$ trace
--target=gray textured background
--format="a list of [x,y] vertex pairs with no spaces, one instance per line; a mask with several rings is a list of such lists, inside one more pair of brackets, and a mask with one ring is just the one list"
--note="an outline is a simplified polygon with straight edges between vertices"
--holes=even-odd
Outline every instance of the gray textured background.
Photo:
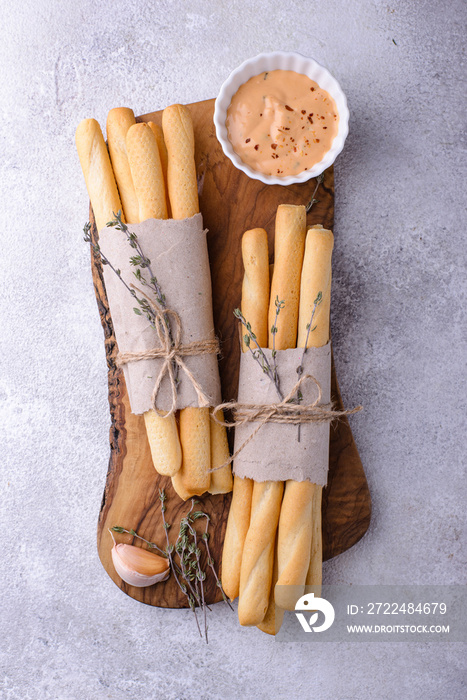
[[103,337],[92,287],[89,256],[80,231],[88,215],[88,200],[74,145],[74,131],[81,118],[93,116],[103,125],[109,108],[127,104],[139,115],[172,103],[212,98],[229,72],[246,58],[269,49],[299,50],[330,68],[348,96],[352,120],[348,143],[336,166],[336,201],[333,330],[339,380],[346,405],[362,402],[366,411],[351,421],[373,495],[373,525],[362,542],[323,568],[328,583],[465,583],[465,481],[463,477],[465,410],[465,297],[463,88],[466,9],[464,2],[336,2],[259,0],[252,2],[82,0],[3,2],[0,50],[2,74],[0,170],[3,211],[0,302],[1,527],[2,534],[0,635],[2,648],[0,696],[9,700],[48,699],[236,698],[409,699],[465,698],[463,645],[429,643],[279,645],[255,629],[240,629],[235,615],[216,605],[210,617],[211,644],[207,647],[197,639],[190,612],[150,609],[123,595],[105,574],[96,555],[95,528],[107,468],[109,422]]

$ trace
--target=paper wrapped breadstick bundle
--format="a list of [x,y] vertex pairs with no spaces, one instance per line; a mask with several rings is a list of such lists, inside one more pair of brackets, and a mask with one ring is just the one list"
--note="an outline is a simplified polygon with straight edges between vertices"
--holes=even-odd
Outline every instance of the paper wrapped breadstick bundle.
[[[134,291],[138,298],[147,299],[154,309],[159,308],[156,292],[136,280],[130,258],[135,252],[130,246],[125,233],[114,228],[103,228],[99,234],[99,244],[102,252],[121,273],[118,277],[107,264],[103,269],[107,295],[119,350],[119,362],[123,368],[132,412],[139,415],[155,407],[164,412],[197,406],[214,406],[220,403],[220,386],[216,353],[217,349],[212,314],[211,282],[205,232],[200,213],[181,221],[151,219],[129,226],[129,232],[136,234],[138,243],[151,264],[147,272],[148,280],[153,272],[170,311],[163,311],[156,330],[143,312],[135,315],[134,308],[140,309],[122,280]],[[174,403],[174,386],[170,379],[174,360],[178,371]]]
[[[117,109],[109,117],[114,144],[120,145],[119,155],[126,156],[131,180],[138,204],[138,212],[131,215],[137,221],[109,228],[104,226],[121,207],[105,143],[95,120],[88,120],[77,129],[77,145],[86,181],[94,179],[89,190],[93,207],[100,215],[99,200],[103,191],[105,196],[104,212],[98,218],[100,252],[112,265],[103,265],[104,281],[119,351],[117,362],[123,369],[132,413],[144,415],[148,436],[155,465],[162,474],[173,475],[183,471],[179,492],[185,498],[206,492],[211,486],[210,468],[212,459],[221,464],[227,459],[225,429],[220,426],[211,427],[210,408],[220,404],[220,383],[216,356],[218,349],[213,323],[210,272],[206,236],[197,200],[193,137],[189,135],[190,118],[187,108],[176,106],[175,112],[183,121],[183,129],[179,132],[182,142],[171,136],[171,149],[161,157],[165,138],[154,125],[132,123],[131,114]],[[232,489],[231,468],[220,471],[213,485],[213,493],[224,493]],[[172,159],[171,181],[183,180],[183,188],[175,189],[172,201],[166,196],[165,173]],[[167,220],[168,204],[178,213],[176,219]],[[180,440],[174,413],[180,411]],[[191,169],[187,178],[187,152],[191,153]],[[123,189],[130,190],[128,179],[121,179]],[[94,156],[95,141],[99,150],[97,162]],[[126,155],[120,142],[124,136]],[[104,174],[106,179],[103,185],[99,184]],[[135,267],[141,277],[135,278]]]
[[[256,482],[296,480],[325,485],[327,477],[329,440],[329,422],[324,415],[320,418],[318,405],[330,406],[330,382],[331,350],[329,342],[318,348],[310,347],[305,354],[303,347],[296,347],[300,301],[300,287],[306,235],[305,208],[280,205],[276,219],[276,250],[269,308],[269,347],[264,347],[263,352],[269,366],[275,367],[279,377],[281,397],[276,386],[250,352],[241,354],[235,440],[234,475],[244,478],[252,478]],[[326,307],[327,288],[322,290],[322,298],[315,311],[322,305]],[[284,304],[276,319],[276,299]],[[275,323],[277,330],[273,339],[270,333]],[[299,404],[295,403],[298,390],[302,396]],[[315,404],[315,410],[305,408]],[[300,441],[297,440],[300,422]],[[297,373],[299,365],[303,371]],[[313,303],[310,309],[310,321]]]
[[[275,254],[269,303],[269,347],[264,347],[264,337],[257,343],[255,323],[259,326],[257,307],[242,303],[242,311],[249,309],[242,317],[243,348],[250,350],[241,354],[238,400],[222,407],[233,409],[235,418],[234,481],[233,503],[237,502],[236,485],[254,481],[250,513],[239,522],[241,508],[237,506],[234,532],[240,533],[248,521],[247,535],[236,546],[242,545],[238,612],[241,625],[256,625],[264,632],[275,634],[280,626],[284,609],[293,609],[298,591],[311,582],[315,585],[321,563],[321,536],[320,527],[321,489],[327,483],[330,421],[351,411],[335,411],[330,401],[331,353],[329,338],[329,320],[333,234],[319,225],[307,231],[304,207],[281,205],[276,215]],[[245,272],[243,291],[246,301],[251,295],[247,267],[249,258],[244,256]],[[228,539],[232,508],[227,529],[224,554],[236,551]],[[229,560],[227,587],[235,579],[230,569],[232,555]]]

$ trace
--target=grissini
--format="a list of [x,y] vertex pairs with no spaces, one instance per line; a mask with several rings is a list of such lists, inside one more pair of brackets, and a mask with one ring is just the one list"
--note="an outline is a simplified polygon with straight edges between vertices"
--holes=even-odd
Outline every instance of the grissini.
[[[195,146],[192,120],[188,108],[182,105],[176,104],[168,107],[163,111],[162,120],[163,135],[167,151],[168,160],[167,169],[167,182],[168,196],[173,219],[181,219],[190,217],[199,212],[199,207],[195,159],[194,161]],[[186,499],[187,495],[198,495],[209,489],[211,481],[210,471],[211,467],[211,431],[209,409],[203,408],[185,408],[180,411],[180,438],[182,449],[182,468],[172,483],[180,497]],[[204,461],[202,465],[198,461],[202,444],[206,448],[203,453]]]
[[[208,490],[211,495],[227,493],[232,491],[233,482],[232,471],[230,464],[220,467],[229,460],[230,454],[226,430],[224,426],[218,424],[211,416],[210,425],[211,461],[211,474],[210,485]],[[223,410],[219,410],[216,416],[220,422],[224,420]]]
[[[241,309],[243,315],[251,325],[260,346],[265,347],[268,341],[267,319],[269,299],[269,259],[267,233],[264,229],[257,228],[245,232],[242,238],[242,255],[244,267],[244,275],[242,287]],[[244,543],[250,523],[251,503],[253,481],[234,476],[233,496],[228,518],[224,542],[222,564],[222,583],[225,593],[233,600],[239,595],[241,567]],[[244,353],[247,349],[242,337],[242,350]]]
[[[267,232],[261,228],[256,228],[247,231],[243,234],[241,246],[244,269],[244,274],[242,286],[241,309],[244,317],[251,325],[260,347],[267,347],[268,341],[268,317],[265,311],[269,306],[270,289],[269,284],[269,258]],[[242,351],[245,352],[247,348],[242,337]]]
[[277,540],[275,550],[272,583],[270,592],[269,603],[264,619],[257,626],[261,631],[270,635],[276,635],[282,625],[284,614],[284,610],[276,605],[274,595],[275,585],[277,581],[278,575],[277,548]]
[[271,332],[274,322],[276,310],[275,303],[276,298],[286,303],[281,311],[275,341],[276,349],[296,348],[301,271],[305,245],[306,231],[306,207],[301,205],[280,205],[277,210],[275,229],[274,269],[272,278],[268,320],[269,332],[269,344],[271,348],[273,339]]
[[269,599],[273,573],[275,535],[279,518],[283,489],[283,482],[270,482],[254,483],[252,498],[250,523],[243,550],[240,579],[240,586],[238,606],[238,615],[240,624],[246,626],[258,625],[263,621],[269,606]]
[[234,475],[233,493],[224,540],[222,559],[222,586],[227,596],[233,601],[239,595],[240,573],[244,544],[250,523],[252,493],[253,489],[253,481],[247,478],[243,479]]
[[194,153],[195,147],[193,126],[191,116],[188,108],[182,105],[176,104],[168,107],[163,111],[162,122],[163,134],[168,154],[167,177],[168,195],[172,212],[172,218],[177,219],[182,219],[190,217],[199,212],[199,206],[197,180]]
[[117,212],[122,210],[122,207],[115,179],[106,145],[98,122],[94,119],[83,119],[76,129],[75,140],[80,162],[91,203],[98,231],[105,227]]
[[144,413],[144,420],[153,463],[154,467],[159,474],[172,477],[180,470],[182,463],[182,453],[175,414],[168,416],[160,415],[154,410],[149,410]]
[[[328,274],[326,274],[326,252],[331,258],[334,240],[332,232],[320,226],[314,226],[313,229],[321,229],[320,236],[316,233],[310,241],[309,258],[317,257],[315,264],[319,269],[319,274],[321,278],[319,282],[326,291],[323,291],[323,302],[318,306],[312,323],[318,327],[309,335],[307,347],[326,345],[330,337],[330,308],[332,275],[331,260],[329,260]],[[322,553],[323,549],[322,536],[322,487],[316,484],[313,497],[312,537],[310,561],[306,578],[305,585],[318,587],[318,596],[322,581]],[[306,319],[306,313],[310,315],[316,298],[313,294],[319,290],[310,288],[307,293],[302,296],[303,307],[300,311],[301,318]],[[299,337],[304,346],[304,341],[307,321],[303,320],[303,322],[299,321]],[[322,255],[324,259],[323,264],[319,267],[319,259]],[[304,266],[305,275],[309,274]]]
[[[166,193],[168,193],[167,184],[167,178],[168,156],[162,129],[162,127],[155,123],[150,121],[148,124],[155,136],[158,147],[164,178]],[[166,200],[168,214],[168,218],[171,218],[170,202],[167,195]]]
[[321,592],[322,578],[323,544],[322,539],[322,487],[316,484],[313,496],[312,517],[312,532],[310,560],[305,582],[305,586],[314,586],[315,595],[319,596]]
[[110,157],[114,173],[122,204],[124,216],[127,223],[135,223],[139,221],[139,206],[134,187],[127,154],[126,141],[126,136],[129,128],[136,123],[135,117],[133,111],[129,108],[122,107],[110,110],[106,121],[107,140]]
[[180,470],[175,476],[173,482],[174,487],[180,483],[183,487],[182,494],[200,495],[209,489],[211,477],[209,472],[211,461],[210,422],[211,420],[209,407],[189,407],[179,411],[180,441],[182,448],[182,465]]
[[[284,487],[283,482],[267,482],[254,482],[252,501],[252,511],[250,525],[245,542],[241,571],[238,612],[240,624],[258,625],[262,622],[268,609],[273,573],[274,549]],[[295,346],[297,334],[300,280],[306,231],[306,211],[304,206],[280,205],[276,213],[274,267],[269,304],[269,347],[283,350]],[[275,323],[277,298],[285,303],[276,325],[278,330],[274,337],[270,330]]]
[[130,127],[127,133],[126,140],[127,154],[134,186],[139,205],[139,222],[150,218],[161,219],[167,219],[167,210],[164,180],[161,161],[156,139],[152,130],[146,123],[137,123]]
[[315,310],[313,318],[313,331],[309,333],[307,347],[321,347],[329,341],[329,328],[332,272],[331,263],[334,240],[332,231],[314,226],[308,229],[303,267],[302,272],[299,311],[299,317],[297,347],[304,347],[308,331],[307,326],[310,320],[314,305],[318,292],[322,292],[322,300]]
[[[303,594],[310,566],[312,547],[314,552],[317,545],[312,536],[319,536],[313,524],[318,521],[313,508],[321,504],[315,492],[322,490],[319,486],[306,481],[300,482],[288,480],[285,488],[278,530],[278,579],[275,590],[275,600],[277,605],[285,609],[294,610],[297,598]],[[307,232],[306,244],[301,277],[301,283],[297,347],[306,347],[318,347],[326,344],[329,339],[329,318],[331,278],[331,261],[333,245],[333,235],[331,231],[320,228],[312,228]],[[315,308],[315,301],[321,291],[323,301]],[[314,330],[308,332],[312,314]],[[316,552],[314,565],[316,568]]]
[[[167,218],[166,194],[157,143],[152,130],[145,124],[135,124],[128,129],[126,138],[129,167],[135,184],[135,190],[138,207],[138,212],[134,214],[137,223],[143,221],[147,218]],[[153,464],[158,473],[165,476],[173,476],[180,470],[182,462],[182,453],[175,414],[166,417],[153,410],[149,410],[144,413],[146,431],[150,447]]]
[[[278,577],[275,589],[275,602],[277,606],[285,610],[293,610],[298,599],[304,592],[305,581],[308,570],[310,558],[312,531],[312,511],[313,497],[315,485],[309,482],[298,482],[291,480],[287,480],[285,487],[278,528]],[[300,593],[299,587],[303,588]]]

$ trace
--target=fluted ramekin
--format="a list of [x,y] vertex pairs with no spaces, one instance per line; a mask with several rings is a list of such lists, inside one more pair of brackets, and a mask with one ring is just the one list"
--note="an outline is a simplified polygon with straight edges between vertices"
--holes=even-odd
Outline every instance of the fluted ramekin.
[[[346,98],[337,81],[327,70],[313,59],[304,56],[298,53],[277,51],[272,53],[266,53],[247,60],[234,70],[223,84],[215,102],[214,119],[216,134],[224,153],[238,169],[242,171],[251,178],[261,181],[266,184],[288,185],[307,181],[317,176],[334,163],[336,158],[342,150],[348,133],[349,112]],[[265,174],[253,169],[243,162],[240,157],[234,150],[228,136],[226,124],[227,111],[233,96],[242,84],[260,73],[275,70],[287,70],[306,75],[323,89],[327,91],[335,101],[339,116],[338,131],[329,150],[325,154],[322,160],[309,169],[295,175],[280,177]]]

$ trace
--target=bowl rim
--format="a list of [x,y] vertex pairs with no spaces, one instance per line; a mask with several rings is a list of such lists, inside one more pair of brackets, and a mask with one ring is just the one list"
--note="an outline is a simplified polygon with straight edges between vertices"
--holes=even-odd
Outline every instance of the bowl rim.
[[[298,52],[284,51],[273,51],[259,54],[246,60],[233,70],[221,86],[219,93],[215,101],[213,118],[215,126],[216,135],[224,153],[237,169],[241,170],[250,178],[259,180],[265,184],[276,184],[284,186],[292,184],[305,182],[319,175],[332,165],[343,149],[349,129],[349,111],[346,97],[335,77],[323,66],[314,59]],[[234,151],[228,136],[225,122],[227,109],[233,95],[242,84],[267,68],[255,69],[258,65],[269,61],[273,62],[295,61],[303,67],[307,66],[308,72],[317,73],[326,84],[325,88],[331,95],[338,106],[339,118],[339,127],[330,149],[325,154],[322,159],[311,168],[298,174],[281,177],[267,175],[253,169],[242,161],[239,155]],[[269,70],[292,70],[294,69],[273,65]]]

